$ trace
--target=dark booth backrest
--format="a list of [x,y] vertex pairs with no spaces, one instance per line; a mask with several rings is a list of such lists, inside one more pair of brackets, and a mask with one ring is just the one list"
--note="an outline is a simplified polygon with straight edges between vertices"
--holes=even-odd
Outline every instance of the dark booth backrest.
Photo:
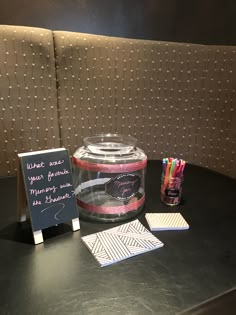
[[63,145],[73,153],[78,146],[82,145],[82,137],[103,132],[117,132],[123,134],[130,134],[136,137],[140,146],[147,154],[149,159],[159,159],[172,156],[182,158],[191,163],[204,166],[228,175],[236,177],[235,161],[236,119],[235,107],[236,101],[236,47],[224,46],[210,46],[190,44],[137,40],[68,32],[56,31],[54,35],[57,71],[59,108],[61,137]]

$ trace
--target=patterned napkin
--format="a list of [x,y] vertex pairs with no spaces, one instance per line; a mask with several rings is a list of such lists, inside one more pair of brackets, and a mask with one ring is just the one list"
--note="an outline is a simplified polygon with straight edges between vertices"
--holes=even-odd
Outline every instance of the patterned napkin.
[[100,232],[89,235],[81,238],[82,240],[95,258],[102,267],[124,260],[133,256],[141,254],[155,249],[163,246],[164,244],[158,239],[137,220]]
[[189,225],[188,224],[180,213],[146,213],[146,215],[145,216],[151,231],[172,230],[180,230],[189,229]]

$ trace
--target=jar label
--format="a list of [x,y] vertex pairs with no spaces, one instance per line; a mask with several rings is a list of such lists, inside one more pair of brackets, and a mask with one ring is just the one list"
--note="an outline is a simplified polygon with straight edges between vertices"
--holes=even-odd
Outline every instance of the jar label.
[[135,174],[123,174],[115,177],[105,184],[105,192],[114,198],[121,200],[125,200],[129,199],[135,195],[138,191],[141,185],[141,178],[139,175]]
[[170,188],[166,188],[168,189],[165,189],[165,195],[169,197],[174,197],[172,198],[177,197],[179,196],[179,189]]

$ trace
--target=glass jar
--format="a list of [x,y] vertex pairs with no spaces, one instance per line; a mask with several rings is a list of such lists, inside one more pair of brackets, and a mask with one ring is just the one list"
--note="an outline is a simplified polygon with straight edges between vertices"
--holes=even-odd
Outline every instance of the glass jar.
[[117,134],[103,134],[90,137],[84,139],[84,146],[77,149],[73,156],[73,180],[77,202],[79,209],[80,219],[110,222],[122,221],[133,217],[140,213],[144,205],[145,197],[145,177],[147,158],[144,152],[140,149],[136,147],[137,140],[130,136],[124,136]]

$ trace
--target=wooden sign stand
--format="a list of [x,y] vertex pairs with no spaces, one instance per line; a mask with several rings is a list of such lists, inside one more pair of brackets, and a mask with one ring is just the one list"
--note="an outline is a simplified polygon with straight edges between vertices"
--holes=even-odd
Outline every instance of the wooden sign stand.
[[[40,151],[18,154],[17,190],[17,222],[25,222],[28,214],[29,214],[31,222],[33,236],[35,245],[44,242],[42,230],[48,227],[71,220],[72,230],[76,231],[80,229],[80,224],[78,216],[76,203],[72,185],[69,157],[67,150],[63,148],[57,149]],[[49,211],[45,217],[41,218],[40,213],[46,212],[49,207],[53,214]],[[48,183],[49,179],[46,174],[54,175],[58,177],[50,178],[50,187]],[[36,180],[40,175],[42,179],[39,185]],[[45,198],[51,202],[49,204],[44,204]],[[64,212],[64,215],[60,218],[58,218],[60,212]],[[33,166],[42,166],[41,170],[38,168]],[[63,164],[64,169],[62,170],[60,163]],[[58,209],[53,212],[53,211],[57,207]],[[46,193],[50,190],[50,194]],[[29,184],[29,177],[31,181]],[[61,201],[63,198],[63,204]]]

